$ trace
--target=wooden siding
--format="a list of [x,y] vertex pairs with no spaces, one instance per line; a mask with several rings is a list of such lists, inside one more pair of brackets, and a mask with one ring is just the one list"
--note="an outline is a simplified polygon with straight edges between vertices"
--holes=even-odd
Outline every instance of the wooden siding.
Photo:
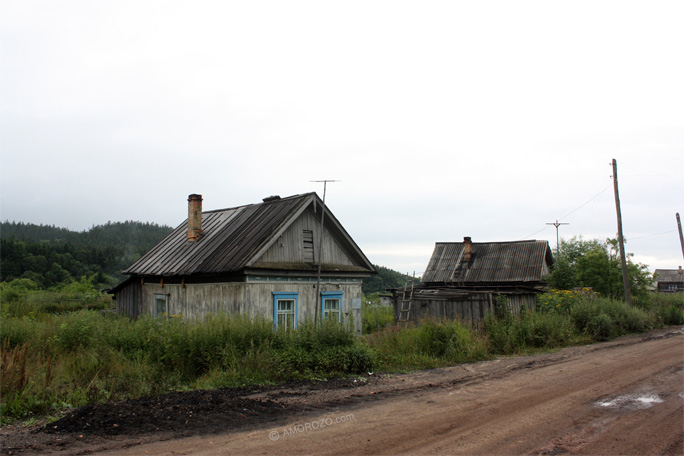
[[[290,226],[262,257],[256,260],[260,267],[266,267],[270,263],[308,263],[304,247],[304,230],[313,232],[314,261],[318,261],[318,252],[320,240],[320,222],[309,208],[296,220]],[[328,230],[324,228],[323,233],[322,253],[322,262],[327,265],[343,265],[352,266],[354,263],[336,241]]]
[[[298,321],[313,320],[316,304],[316,292],[314,284],[290,282],[275,283],[269,282],[188,284],[184,286],[179,284],[156,284],[135,282],[120,290],[117,296],[117,308],[123,314],[134,318],[143,315],[154,315],[155,295],[168,295],[169,315],[178,316],[190,320],[201,320],[212,314],[240,314],[252,317],[261,316],[273,319],[273,292],[289,292],[298,294]],[[321,284],[321,292],[332,291],[343,293],[342,302],[343,319],[351,318],[358,334],[361,328],[360,311],[352,311],[352,300],[362,298],[361,282],[330,282]],[[130,297],[139,297],[138,301],[129,300]]]
[[142,286],[139,280],[132,280],[118,292],[116,296],[116,306],[117,314],[128,316],[135,319],[141,315],[142,303]]
[[[456,290],[442,289],[440,290],[422,290],[414,292],[409,319],[413,323],[418,324],[425,319],[448,320],[457,320],[476,326],[480,326],[488,313],[494,313],[496,293],[492,292],[475,292],[464,290]],[[536,305],[536,293],[502,293],[508,300],[509,310],[515,315],[519,314],[525,308],[534,309]],[[394,314],[395,322],[398,322],[402,301],[402,289],[394,292]]]

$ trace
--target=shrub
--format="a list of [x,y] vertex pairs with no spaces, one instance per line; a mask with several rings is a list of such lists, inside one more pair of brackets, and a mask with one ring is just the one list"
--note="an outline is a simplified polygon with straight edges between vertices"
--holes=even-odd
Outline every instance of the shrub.
[[587,323],[586,330],[595,340],[600,341],[608,340],[611,335],[613,325],[613,321],[610,316],[603,312],[600,313],[591,317]]

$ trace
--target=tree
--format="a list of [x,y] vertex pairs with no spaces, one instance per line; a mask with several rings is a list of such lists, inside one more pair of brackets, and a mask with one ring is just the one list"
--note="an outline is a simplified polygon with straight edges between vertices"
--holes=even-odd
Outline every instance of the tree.
[[[568,240],[561,240],[560,250],[557,256],[552,273],[549,279],[549,285],[556,289],[571,289],[581,287],[591,288],[602,295],[615,298],[624,298],[624,291],[617,239],[608,238],[605,242],[594,240],[585,241],[580,237],[574,237]],[[627,268],[630,281],[630,290],[634,296],[643,295],[651,285],[652,280],[646,265],[631,262],[632,253],[627,256]]]

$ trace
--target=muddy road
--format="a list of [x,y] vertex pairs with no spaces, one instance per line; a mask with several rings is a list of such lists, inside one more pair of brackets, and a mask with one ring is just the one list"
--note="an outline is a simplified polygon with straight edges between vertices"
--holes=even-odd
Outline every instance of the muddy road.
[[3,454],[82,454],[149,455],[187,454],[200,455],[249,454],[539,454],[684,454],[684,331],[680,328],[668,328],[643,335],[629,336],[605,343],[565,349],[555,353],[502,359],[396,376],[370,375],[363,379],[317,384],[294,384],[270,389],[196,393],[195,397],[180,393],[145,400],[80,409],[48,429],[34,430],[3,428]]

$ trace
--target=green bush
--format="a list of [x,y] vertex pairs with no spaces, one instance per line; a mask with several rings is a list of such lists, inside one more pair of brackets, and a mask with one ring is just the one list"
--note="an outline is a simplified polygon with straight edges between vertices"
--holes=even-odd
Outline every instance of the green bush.
[[600,313],[591,317],[586,326],[586,332],[590,334],[595,340],[600,341],[608,340],[611,336],[613,325],[613,321],[610,316],[603,312]]

